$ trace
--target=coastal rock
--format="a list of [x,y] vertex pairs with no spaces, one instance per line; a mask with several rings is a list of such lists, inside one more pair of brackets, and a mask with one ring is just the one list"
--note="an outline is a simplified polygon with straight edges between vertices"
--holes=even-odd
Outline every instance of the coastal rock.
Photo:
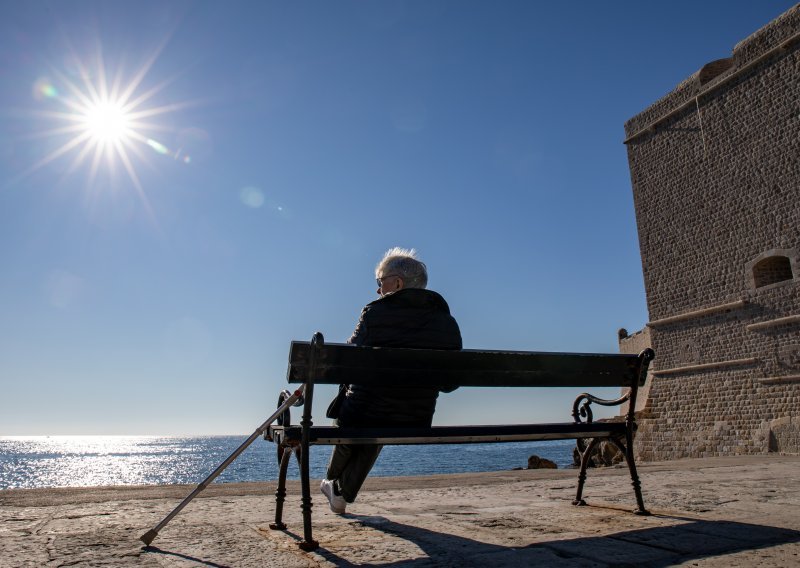
[[557,464],[550,460],[535,455],[531,455],[528,459],[528,464],[527,469],[557,469]]
[[[625,458],[624,453],[620,450],[618,446],[606,440],[600,442],[595,446],[590,455],[588,467],[609,467],[624,462]],[[581,453],[590,440],[578,440],[576,446],[573,450],[573,465],[580,468],[581,462]],[[594,422],[620,422],[626,419],[622,416],[616,416],[616,417],[600,419]],[[620,445],[625,446],[625,436],[614,437],[619,441]]]
[[[607,467],[619,464],[624,461],[624,455],[616,445],[607,441],[603,441],[597,444],[590,455],[588,467]],[[580,453],[577,445],[573,450],[573,463],[576,467],[580,467]]]

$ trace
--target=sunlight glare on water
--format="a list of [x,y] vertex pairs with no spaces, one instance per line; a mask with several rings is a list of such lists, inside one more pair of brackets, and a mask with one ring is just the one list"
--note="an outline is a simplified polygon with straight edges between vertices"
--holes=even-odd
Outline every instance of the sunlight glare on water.
[[[0,489],[42,487],[82,487],[87,486],[198,483],[231,453],[243,439],[232,437],[206,437],[198,438],[131,436],[54,436],[50,437],[12,437],[0,438]],[[264,477],[266,443],[252,445],[227,472],[222,474],[219,481],[236,481],[247,475]],[[262,468],[261,472],[252,471],[252,468]]]
[[[0,437],[0,489],[51,487],[85,487],[119,485],[198,484],[204,480],[248,438],[243,436],[165,437],[151,436],[52,436]],[[374,476],[400,476],[507,470],[526,466],[529,455],[535,454],[555,461],[560,468],[571,465],[574,442],[566,441],[424,446],[386,446],[370,474]],[[214,481],[222,483],[262,481],[277,480],[278,466],[275,447],[272,443],[256,440]],[[315,480],[324,477],[331,448],[317,446],[311,453],[310,474]],[[296,480],[300,476],[297,460],[291,460],[288,477]]]

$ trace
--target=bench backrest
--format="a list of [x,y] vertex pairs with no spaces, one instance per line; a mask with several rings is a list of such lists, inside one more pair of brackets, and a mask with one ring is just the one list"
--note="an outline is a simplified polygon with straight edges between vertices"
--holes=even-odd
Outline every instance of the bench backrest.
[[437,385],[443,387],[468,386],[493,387],[580,387],[631,386],[644,384],[648,363],[653,357],[653,351],[648,349],[638,355],[465,350],[454,351],[377,347],[360,347],[346,344],[324,343],[321,339],[310,342],[291,342],[287,379],[289,383],[339,384],[369,384],[419,386]]

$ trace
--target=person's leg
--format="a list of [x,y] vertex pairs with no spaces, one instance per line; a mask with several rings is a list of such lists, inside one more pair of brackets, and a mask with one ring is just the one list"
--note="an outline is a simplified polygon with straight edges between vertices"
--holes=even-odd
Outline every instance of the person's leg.
[[359,491],[377,459],[382,449],[382,445],[351,445],[349,449],[350,454],[346,466],[340,470],[339,475],[336,477],[339,490],[341,494],[348,503],[354,502]]
[[327,467],[326,478],[330,480],[338,479],[347,466],[352,454],[352,450],[354,446],[346,444],[335,445],[334,447]]
[[[346,502],[353,503],[359,491],[380,453],[382,445],[342,444],[334,447],[328,466],[325,479],[332,481],[332,488],[335,494],[344,498]],[[337,427],[362,425],[358,417],[349,416],[353,423],[348,423],[347,400],[345,400],[339,416],[334,422]]]
[[362,445],[342,444],[334,447],[327,469],[326,478],[334,482],[334,486],[337,492],[349,503],[353,502],[379,455],[383,445]]

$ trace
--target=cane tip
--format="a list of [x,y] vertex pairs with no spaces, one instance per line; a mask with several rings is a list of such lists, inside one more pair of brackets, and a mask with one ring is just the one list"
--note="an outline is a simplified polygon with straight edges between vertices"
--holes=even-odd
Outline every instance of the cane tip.
[[153,540],[154,540],[158,533],[158,532],[152,529],[151,530],[141,536],[140,539],[144,544],[149,546]]

